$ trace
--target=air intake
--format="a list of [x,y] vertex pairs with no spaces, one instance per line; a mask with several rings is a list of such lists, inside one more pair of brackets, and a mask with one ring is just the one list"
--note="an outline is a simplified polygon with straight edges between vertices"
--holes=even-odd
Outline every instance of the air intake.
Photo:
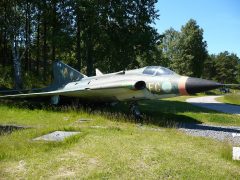
[[134,88],[137,90],[142,90],[146,88],[146,83],[143,81],[139,81],[135,83]]

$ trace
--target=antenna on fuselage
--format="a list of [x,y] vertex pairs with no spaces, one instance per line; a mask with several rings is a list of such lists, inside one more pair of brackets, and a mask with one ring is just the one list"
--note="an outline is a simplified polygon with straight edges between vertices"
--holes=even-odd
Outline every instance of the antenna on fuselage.
[[95,70],[96,74],[96,76],[100,76],[104,74],[100,71],[100,70],[96,68]]

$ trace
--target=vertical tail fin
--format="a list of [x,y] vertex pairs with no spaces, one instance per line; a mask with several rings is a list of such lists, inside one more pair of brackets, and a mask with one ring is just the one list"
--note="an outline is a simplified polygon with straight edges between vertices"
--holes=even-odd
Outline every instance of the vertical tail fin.
[[86,76],[73,68],[65,64],[60,61],[56,61],[55,63],[54,61],[53,68],[54,81],[53,84],[54,86],[61,87],[65,85],[70,82],[73,82],[78,81],[87,76]]

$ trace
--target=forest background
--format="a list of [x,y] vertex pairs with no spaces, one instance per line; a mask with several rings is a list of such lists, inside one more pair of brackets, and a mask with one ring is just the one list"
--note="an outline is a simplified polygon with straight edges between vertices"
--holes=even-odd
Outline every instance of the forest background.
[[207,48],[207,43],[203,37],[204,30],[200,27],[194,19],[190,19],[187,23],[183,25],[180,31],[176,31],[172,27],[160,35],[153,26],[154,22],[160,18],[159,13],[156,9],[157,0],[126,0],[122,1],[118,0],[114,1],[94,0],[20,0],[0,0],[0,7],[0,86],[3,88],[33,88],[45,86],[52,81],[52,63],[56,60],[60,60],[66,63],[89,76],[94,75],[94,69],[98,68],[106,73],[127,69],[131,69],[151,65],[158,65],[167,67],[180,74],[214,80],[223,83],[240,83],[240,60],[236,54],[226,51],[215,54],[209,54]]

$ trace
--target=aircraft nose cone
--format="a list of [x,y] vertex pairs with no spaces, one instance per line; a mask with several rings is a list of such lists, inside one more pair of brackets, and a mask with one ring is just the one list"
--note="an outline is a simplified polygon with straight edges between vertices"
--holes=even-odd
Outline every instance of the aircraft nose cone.
[[218,88],[222,86],[222,84],[212,81],[198,78],[193,78],[189,77],[187,80],[185,85],[187,93],[189,94],[193,94],[206,91],[211,90]]

